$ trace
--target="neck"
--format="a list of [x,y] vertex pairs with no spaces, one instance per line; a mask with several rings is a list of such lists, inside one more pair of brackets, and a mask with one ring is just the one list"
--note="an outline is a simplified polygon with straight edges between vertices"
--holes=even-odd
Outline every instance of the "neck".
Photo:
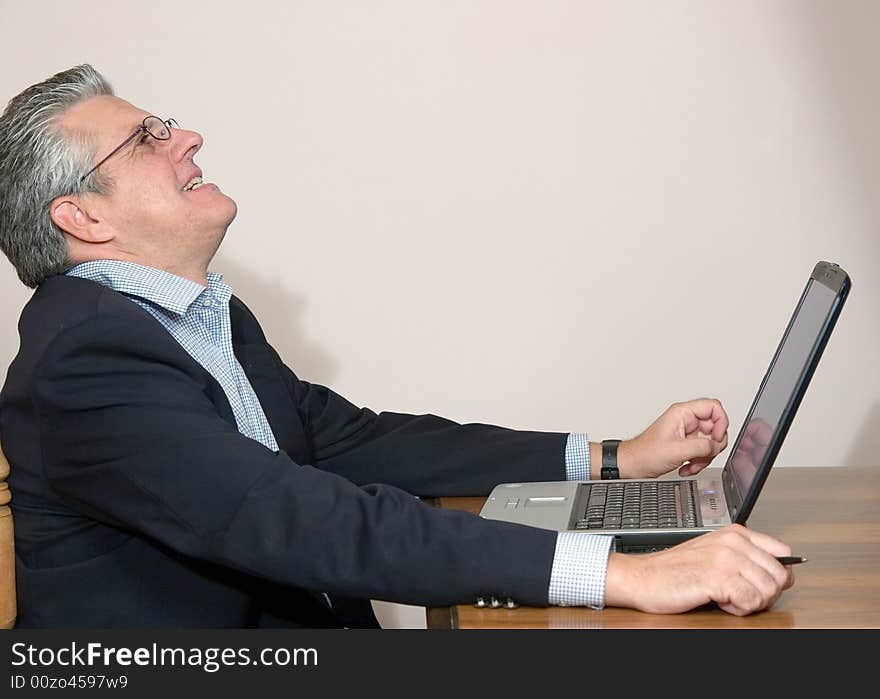
[[202,286],[208,287],[207,276],[207,268],[203,267],[193,270],[188,270],[169,268],[163,268],[164,270],[194,282]]
[[113,254],[107,254],[80,258],[72,260],[73,264],[77,264],[93,260],[109,259],[123,261],[159,269],[194,282],[207,288],[207,263],[193,264],[168,263],[162,261],[146,259],[138,256]]
[[70,259],[75,263],[101,259],[112,259],[134,263],[159,269],[184,278],[206,287],[208,267],[219,245],[213,245],[210,250],[202,250],[200,255],[191,250],[189,255],[181,255],[180,251],[131,249],[114,243],[110,244],[83,246],[74,240],[69,242],[68,248]]

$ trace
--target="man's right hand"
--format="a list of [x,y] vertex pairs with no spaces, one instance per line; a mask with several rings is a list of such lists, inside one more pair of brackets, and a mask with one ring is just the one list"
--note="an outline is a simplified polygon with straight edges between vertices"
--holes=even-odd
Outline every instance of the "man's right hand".
[[652,613],[680,613],[714,601],[725,612],[742,616],[768,608],[773,605],[783,591],[794,584],[792,569],[781,564],[774,557],[792,555],[787,545],[769,536],[738,525],[730,526],[695,538],[666,550],[644,554],[610,554],[607,571],[605,601],[607,606],[629,607]]

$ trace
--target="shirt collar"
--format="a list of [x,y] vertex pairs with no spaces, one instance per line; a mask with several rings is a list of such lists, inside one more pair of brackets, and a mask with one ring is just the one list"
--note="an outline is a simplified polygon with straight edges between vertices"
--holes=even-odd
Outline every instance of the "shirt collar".
[[230,286],[224,282],[222,274],[208,271],[207,276],[208,285],[207,289],[215,298],[223,303],[228,303],[232,295],[232,290]]
[[79,277],[103,284],[118,292],[143,299],[179,315],[185,314],[192,303],[204,293],[209,293],[220,302],[227,303],[232,293],[231,287],[223,282],[221,274],[211,272],[207,274],[208,287],[169,272],[135,263],[117,260],[94,260],[78,264],[66,271],[66,275]]

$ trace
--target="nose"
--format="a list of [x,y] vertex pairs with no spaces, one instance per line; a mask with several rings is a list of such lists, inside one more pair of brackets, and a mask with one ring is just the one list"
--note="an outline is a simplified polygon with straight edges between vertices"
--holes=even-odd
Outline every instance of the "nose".
[[172,155],[175,161],[181,161],[187,159],[191,160],[202,146],[204,141],[202,135],[197,132],[183,129],[174,129],[172,133],[171,143],[172,151]]

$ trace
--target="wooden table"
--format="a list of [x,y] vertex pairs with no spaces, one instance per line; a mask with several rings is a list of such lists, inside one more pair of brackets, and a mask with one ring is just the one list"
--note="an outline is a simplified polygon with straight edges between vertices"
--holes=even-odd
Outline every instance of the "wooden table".
[[[796,582],[769,610],[743,618],[732,616],[711,605],[680,615],[657,615],[610,607],[601,611],[568,607],[500,609],[479,609],[469,605],[427,609],[427,628],[876,628],[880,628],[880,466],[858,468],[778,467],[771,473],[749,520],[749,527],[772,535],[788,543],[795,554],[807,557],[810,561],[794,568]],[[433,505],[479,513],[485,498],[436,498]]]

